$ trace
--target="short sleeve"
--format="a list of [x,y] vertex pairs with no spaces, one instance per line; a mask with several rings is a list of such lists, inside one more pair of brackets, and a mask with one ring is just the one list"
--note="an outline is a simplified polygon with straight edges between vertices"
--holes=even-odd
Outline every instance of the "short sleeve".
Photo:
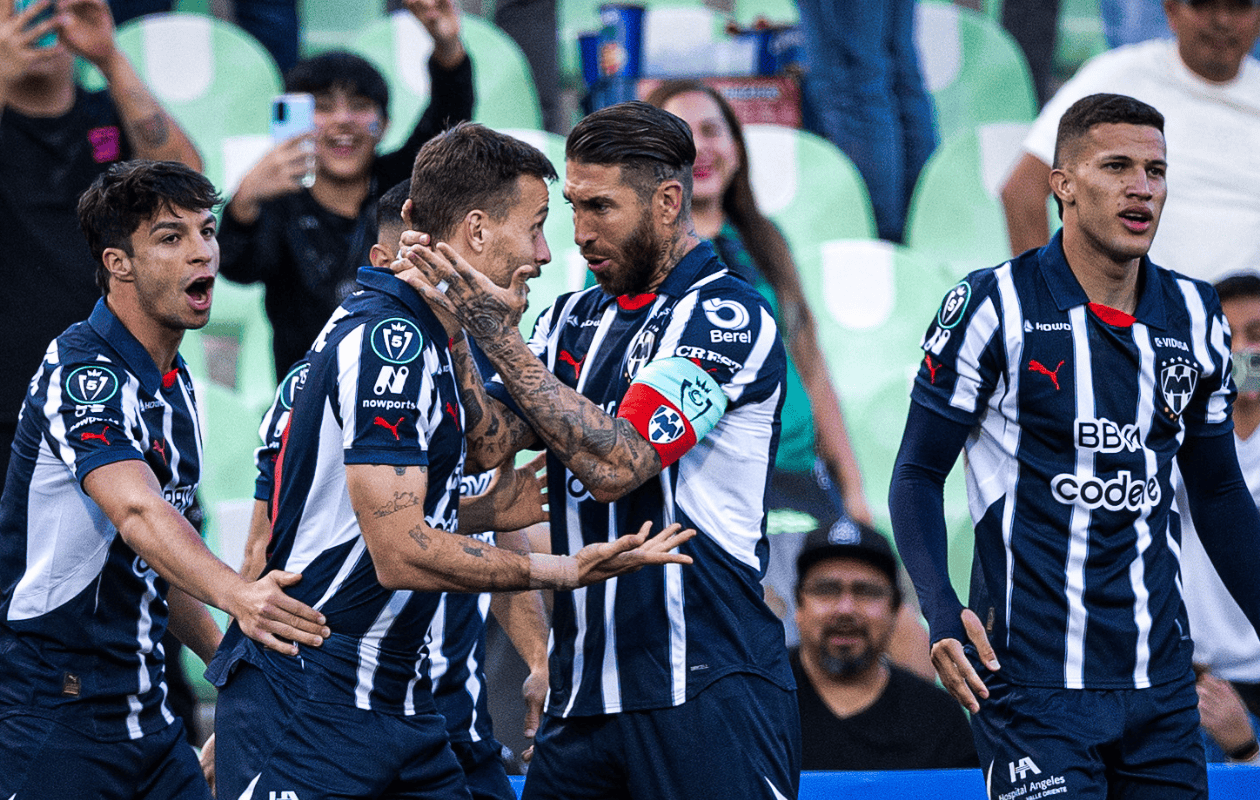
[[1192,357],[1160,365],[1159,376],[1161,394],[1167,404],[1176,404],[1181,396],[1190,396],[1182,417],[1188,436],[1214,436],[1233,430],[1231,414],[1233,402],[1237,393],[1232,374],[1230,331],[1215,290],[1203,282],[1180,278],[1178,282],[1191,317],[1191,330],[1202,330],[1202,336],[1198,337]]
[[94,361],[66,364],[56,376],[57,392],[50,395],[44,409],[50,435],[58,445],[61,459],[69,465],[80,482],[94,469],[118,461],[130,459],[143,459],[143,452],[127,421],[124,403],[128,394],[134,394],[135,386],[128,393],[127,386],[135,380],[119,366],[108,362]]
[[915,401],[951,420],[970,425],[977,421],[998,381],[1003,366],[996,282],[990,269],[971,274],[947,292],[938,311],[928,327],[921,346],[924,352],[912,393]]

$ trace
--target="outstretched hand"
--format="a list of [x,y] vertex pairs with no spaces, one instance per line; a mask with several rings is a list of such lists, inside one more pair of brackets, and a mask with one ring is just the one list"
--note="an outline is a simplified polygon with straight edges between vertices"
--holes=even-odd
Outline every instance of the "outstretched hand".
[[464,58],[464,49],[460,40],[461,24],[458,5],[452,0],[403,0],[403,5],[425,28],[434,41],[434,55],[447,69],[455,66]]
[[283,590],[301,581],[301,575],[277,570],[268,573],[258,580],[246,585],[237,597],[233,608],[227,609],[237,621],[243,633],[266,647],[286,655],[296,655],[299,650],[298,645],[319,646],[330,634],[324,615],[301,602],[288,596]]
[[6,87],[21,78],[34,63],[45,57],[47,50],[37,46],[37,42],[46,34],[56,29],[56,20],[53,16],[27,29],[28,25],[45,9],[52,5],[52,0],[43,0],[34,4],[17,14],[13,13],[13,0],[0,0],[0,56],[0,87]]
[[418,292],[433,307],[450,313],[473,338],[479,340],[516,329],[528,305],[528,279],[539,272],[535,265],[525,265],[515,271],[507,288],[500,287],[470,265],[445,242],[433,244],[427,234],[407,231],[402,236],[400,258],[391,264],[391,269]]
[[[970,713],[976,713],[980,710],[978,698],[987,699],[989,695],[988,689],[965,655],[962,643],[953,638],[946,638],[933,643],[930,656],[943,685]],[[1000,667],[983,626],[977,615],[969,609],[962,609],[961,619],[970,642],[976,647],[979,658],[988,670],[997,671]]]
[[584,586],[636,571],[646,566],[668,564],[691,564],[693,559],[689,556],[671,551],[697,535],[694,529],[683,529],[679,523],[670,524],[650,539],[651,523],[645,522],[637,534],[628,534],[610,542],[604,542],[588,545],[575,554],[578,564],[578,586]]

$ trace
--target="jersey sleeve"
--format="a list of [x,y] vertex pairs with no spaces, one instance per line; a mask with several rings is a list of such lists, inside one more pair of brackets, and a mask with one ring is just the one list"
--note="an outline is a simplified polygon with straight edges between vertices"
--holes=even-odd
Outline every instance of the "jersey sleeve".
[[92,470],[110,463],[130,459],[143,459],[143,450],[127,420],[126,398],[135,394],[133,385],[131,392],[127,390],[128,383],[134,383],[134,379],[118,365],[100,360],[66,364],[51,377],[57,384],[55,392],[51,391],[43,409],[51,441],[57,454],[72,470],[80,483]]
[[[1196,337],[1193,359],[1186,359],[1186,364],[1173,363],[1163,366],[1159,374],[1161,394],[1167,399],[1189,389],[1193,393],[1182,417],[1188,436],[1215,436],[1232,430],[1232,405],[1237,393],[1232,374],[1232,362],[1230,356],[1230,331],[1215,290],[1203,282],[1180,279],[1178,283],[1191,314],[1192,329],[1201,329],[1204,335]],[[1195,365],[1198,371],[1198,380],[1193,379]],[[1193,389],[1187,384],[1193,380]]]
[[[431,435],[447,409],[436,408],[438,397],[432,374],[438,367],[432,348],[427,348],[423,334],[414,320],[397,317],[370,321],[360,328],[361,335],[348,335],[337,345],[337,392],[342,416],[344,459],[346,464],[385,464],[403,466],[428,464],[428,448]],[[459,409],[448,409],[458,420]]]
[[281,449],[296,394],[304,384],[309,370],[309,363],[303,360],[293,366],[277,388],[272,404],[264,415],[259,430],[259,435],[262,445],[255,452],[255,462],[258,473],[255,484],[255,500],[270,501],[274,480],[275,463]]
[[924,353],[912,392],[912,399],[946,418],[969,425],[977,422],[1002,373],[1004,359],[1001,344],[1000,311],[995,282],[991,269],[970,274],[947,292],[937,313],[926,331],[921,346]]

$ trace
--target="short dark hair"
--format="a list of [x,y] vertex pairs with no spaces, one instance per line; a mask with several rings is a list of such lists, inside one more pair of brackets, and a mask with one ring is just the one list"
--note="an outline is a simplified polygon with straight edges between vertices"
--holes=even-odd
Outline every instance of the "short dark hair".
[[1231,274],[1213,284],[1221,302],[1238,299],[1260,298],[1260,273],[1254,271]]
[[517,196],[517,179],[524,175],[550,181],[558,179],[555,168],[543,153],[527,143],[479,124],[464,122],[428,141],[419,150],[413,167],[410,195],[412,201],[411,224],[413,229],[427,233],[436,240],[448,239],[460,221],[473,209],[482,209],[497,221],[505,218]]
[[680,118],[648,103],[637,101],[630,101],[603,108],[583,118],[570,133],[566,142],[566,159],[581,163],[622,167],[624,178],[635,188],[641,199],[648,200],[660,184],[668,180],[678,180],[684,188],[683,209],[689,213],[692,191],[692,169],[697,154],[690,127]]
[[334,50],[299,61],[285,75],[285,91],[323,94],[340,87],[350,94],[366,97],[376,104],[383,116],[388,117],[389,89],[384,77],[370,62],[360,56],[346,51]]
[[381,231],[404,225],[401,215],[404,203],[409,198],[410,188],[410,178],[396,184],[382,195],[377,202],[376,217],[378,231]]
[[130,256],[134,255],[131,238],[143,222],[165,209],[211,210],[221,202],[221,198],[212,183],[204,176],[182,163],[170,161],[133,160],[116,164],[98,177],[80,198],[77,209],[80,224],[96,264],[96,282],[103,295],[107,295],[109,273],[101,257],[107,248],[118,248]]
[[[1061,169],[1067,152],[1096,125],[1114,123],[1154,127],[1163,134],[1164,127],[1164,116],[1152,106],[1127,95],[1104,93],[1096,93],[1079,99],[1064,112],[1058,124],[1052,168]],[[1063,214],[1063,204],[1056,194],[1055,199],[1060,219]]]

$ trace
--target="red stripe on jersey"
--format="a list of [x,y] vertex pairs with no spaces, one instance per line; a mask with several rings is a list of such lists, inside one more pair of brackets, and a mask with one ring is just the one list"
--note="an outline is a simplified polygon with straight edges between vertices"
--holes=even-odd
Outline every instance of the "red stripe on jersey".
[[654,389],[643,383],[632,383],[619,405],[617,416],[629,420],[637,431],[658,451],[664,469],[674,463],[696,444],[696,438],[692,424],[675,405]]
[[287,447],[292,419],[291,413],[281,436],[281,446],[275,458],[270,508],[270,517],[274,522],[278,508],[282,474],[282,468]]
[[1114,327],[1131,327],[1136,320],[1136,318],[1124,312],[1102,304],[1090,302],[1087,307],[1103,322]]

